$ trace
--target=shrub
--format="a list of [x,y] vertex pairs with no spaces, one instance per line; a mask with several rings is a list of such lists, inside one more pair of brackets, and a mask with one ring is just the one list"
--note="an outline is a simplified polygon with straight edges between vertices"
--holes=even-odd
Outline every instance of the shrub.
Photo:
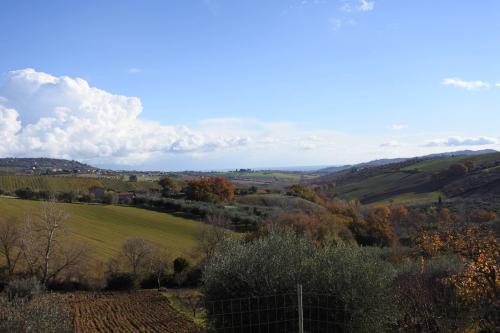
[[39,294],[43,289],[43,287],[39,281],[34,277],[22,279],[12,281],[6,286],[5,291],[8,299],[11,301],[15,299],[26,299],[30,300]]
[[137,276],[132,273],[118,272],[116,273],[112,273],[108,276],[106,284],[106,289],[114,291],[126,291],[136,289],[138,285]]
[[177,274],[181,273],[187,269],[190,265],[187,259],[186,259],[182,257],[179,257],[174,260],[173,265],[175,274]]
[[21,188],[16,190],[15,193],[16,196],[22,199],[31,199],[35,197],[35,193],[31,188],[27,187],[25,188]]
[[305,239],[290,232],[279,232],[271,230],[268,234],[249,243],[229,239],[224,242],[216,253],[208,262],[203,273],[204,292],[208,301],[256,296],[293,293],[298,283],[303,285],[305,293],[312,292],[332,295],[336,308],[342,312],[342,317],[348,320],[355,332],[378,332],[387,327],[390,321],[397,317],[397,312],[393,305],[393,293],[390,285],[396,272],[390,264],[382,260],[379,249],[367,248],[346,245],[317,247]]
[[4,298],[0,298],[0,307],[2,310],[2,319],[0,322],[0,332],[15,332],[60,333],[67,333],[74,332],[71,309],[70,305],[66,303],[64,299],[55,295],[43,294],[29,301],[28,300],[16,299],[11,302],[7,302]]
[[395,327],[406,327],[405,332],[416,332],[429,331],[431,327],[435,332],[445,332],[460,331],[472,323],[465,310],[461,305],[447,277],[454,272],[458,272],[461,268],[461,264],[457,256],[441,256],[428,260],[422,259],[406,263],[400,268],[394,283],[396,292],[396,303],[402,314]]

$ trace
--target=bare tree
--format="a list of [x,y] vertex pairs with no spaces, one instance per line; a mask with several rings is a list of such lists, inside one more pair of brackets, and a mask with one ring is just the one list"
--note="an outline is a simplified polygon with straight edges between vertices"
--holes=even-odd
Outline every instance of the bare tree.
[[65,224],[68,218],[68,214],[53,200],[42,203],[40,214],[37,216],[28,215],[26,219],[21,239],[21,250],[26,263],[27,269],[30,274],[39,276],[41,283],[46,284],[50,279],[54,279],[62,272],[79,265],[86,259],[87,249],[76,244],[68,244],[64,238],[66,229]]
[[21,254],[20,247],[20,234],[16,218],[9,218],[6,222],[0,224],[0,253],[4,256],[9,276],[12,276],[15,270],[16,265]]
[[158,288],[161,288],[161,284],[162,278],[166,275],[168,268],[168,264],[170,261],[168,257],[168,255],[158,248],[154,248],[152,252],[151,259],[151,270],[157,280]]
[[122,247],[122,253],[132,273],[137,274],[147,266],[150,262],[152,252],[152,245],[148,242],[143,239],[139,238],[132,238],[127,240],[126,240]]
[[230,232],[231,221],[225,217],[220,215],[209,215],[206,219],[206,225],[201,225],[194,237],[199,241],[198,249],[203,255],[205,259],[211,257],[219,245],[223,240],[229,236]]

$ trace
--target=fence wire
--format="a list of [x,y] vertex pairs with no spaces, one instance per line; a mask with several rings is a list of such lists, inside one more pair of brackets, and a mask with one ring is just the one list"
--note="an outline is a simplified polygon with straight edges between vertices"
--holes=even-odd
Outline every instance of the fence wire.
[[[226,333],[328,333],[352,332],[344,307],[338,303],[338,298],[331,295],[312,293],[302,293],[302,309],[299,305],[299,297],[297,293],[284,294],[214,301],[207,301],[205,305],[208,321],[209,332]],[[299,316],[301,312],[303,317],[303,332],[299,328]]]

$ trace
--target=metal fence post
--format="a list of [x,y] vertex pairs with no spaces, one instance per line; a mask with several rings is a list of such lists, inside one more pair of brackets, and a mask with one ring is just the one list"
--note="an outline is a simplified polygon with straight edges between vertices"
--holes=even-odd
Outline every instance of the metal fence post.
[[298,310],[299,328],[299,333],[303,333],[304,332],[303,317],[303,306],[302,289],[302,285],[300,284],[297,285],[298,306]]

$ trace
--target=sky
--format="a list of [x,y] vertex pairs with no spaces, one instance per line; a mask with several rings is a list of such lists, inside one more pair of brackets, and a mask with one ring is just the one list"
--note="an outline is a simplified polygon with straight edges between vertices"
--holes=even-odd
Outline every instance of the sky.
[[467,149],[500,149],[500,2],[495,0],[371,0],[204,0],[134,1],[122,0],[52,1],[0,0],[0,157],[51,157],[77,159],[101,167],[148,170],[196,170],[349,164],[381,158],[404,157]]

